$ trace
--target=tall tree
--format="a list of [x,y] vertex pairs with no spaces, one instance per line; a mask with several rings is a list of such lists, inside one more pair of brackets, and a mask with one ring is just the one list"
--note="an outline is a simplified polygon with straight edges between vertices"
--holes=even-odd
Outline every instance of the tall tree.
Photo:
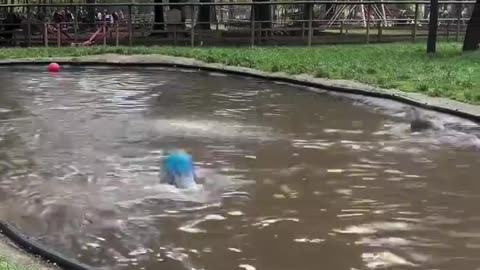
[[[154,6],[154,21],[155,23],[153,29],[156,30],[164,30],[164,21],[165,23],[164,16],[164,11],[163,6],[159,5],[155,5],[157,6]],[[161,3],[164,1],[160,0],[154,0],[154,3]]]
[[[211,6],[199,6],[198,21],[199,24],[196,27],[200,29],[210,30],[210,24],[211,10]],[[208,0],[200,0],[200,3],[209,3],[212,1]]]
[[[96,12],[95,11],[95,6],[91,5],[93,6],[87,6],[86,10],[87,12],[87,18],[88,22],[93,23],[95,23]],[[86,3],[89,4],[94,4],[97,2],[94,0],[86,0]],[[46,10],[44,10],[44,15],[46,15]],[[76,13],[74,16],[78,16]],[[45,2],[46,4],[46,1]]]
[[471,51],[476,50],[479,48],[480,38],[480,0],[477,0],[473,10],[472,15],[468,24],[465,36],[463,47],[463,51]]
[[[261,4],[259,5],[254,5],[254,8],[251,10],[254,11],[254,16],[255,22],[261,21],[261,25],[262,29],[269,28],[271,27],[271,12],[270,5],[266,4]],[[253,0],[253,2],[264,2],[267,0]],[[260,24],[256,23],[257,27]]]
[[438,0],[431,0],[430,3],[430,12],[429,29],[427,45],[427,53],[435,53],[436,49],[437,32],[438,28],[438,13],[439,9]]
[[[228,20],[230,21],[234,19],[234,7],[233,5],[229,5],[228,8]],[[235,0],[231,0],[229,1],[233,3],[234,1]]]

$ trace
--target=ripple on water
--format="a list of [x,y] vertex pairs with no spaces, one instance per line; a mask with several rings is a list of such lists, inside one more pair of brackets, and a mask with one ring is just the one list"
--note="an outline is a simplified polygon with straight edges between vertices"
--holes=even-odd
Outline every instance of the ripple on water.
[[239,267],[246,270],[255,270],[257,269],[253,266],[248,264],[240,264]]
[[410,262],[403,258],[390,252],[384,251],[385,252],[369,253],[363,253],[362,258],[368,268],[372,269],[383,268],[387,268],[399,266],[415,266],[415,263]]
[[268,218],[264,219],[261,219],[261,220],[257,222],[252,224],[252,226],[257,227],[258,227],[261,229],[268,227],[276,223],[289,221],[290,222],[300,222],[300,219],[296,218]]
[[333,231],[338,233],[345,234],[372,234],[383,231],[410,231],[418,229],[418,227],[412,224],[404,222],[376,222],[372,223],[358,225],[354,225],[348,226],[344,229],[334,229]]
[[325,241],[325,239],[315,238],[310,239],[308,238],[298,238],[294,239],[294,242],[303,243],[308,243],[317,244],[321,243]]
[[207,221],[222,221],[227,219],[224,216],[216,214],[210,214],[208,215],[203,217],[199,219],[188,222],[188,223],[183,225],[178,228],[180,230],[189,233],[206,233],[207,231],[206,229],[202,229],[197,227],[199,225]]

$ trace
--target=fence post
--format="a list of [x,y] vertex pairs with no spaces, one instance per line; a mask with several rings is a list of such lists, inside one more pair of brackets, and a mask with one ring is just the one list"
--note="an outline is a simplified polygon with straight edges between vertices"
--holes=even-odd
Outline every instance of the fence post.
[[463,4],[459,4],[457,8],[457,20],[456,31],[456,35],[455,40],[458,42],[460,38],[460,27],[462,14],[461,13]]
[[258,25],[259,29],[258,34],[259,32],[259,36],[258,41],[260,45],[261,45],[263,41],[262,32],[262,27],[263,21],[261,21]]
[[251,47],[254,47],[255,45],[255,6],[256,5],[252,4],[251,9]]
[[412,30],[412,43],[415,43],[416,41],[417,32],[418,18],[419,8],[419,4],[415,4],[414,22]]
[[57,47],[61,47],[61,23],[56,25],[57,27]]
[[[173,31],[174,46],[177,46],[177,25],[178,25],[176,22],[173,29],[174,33]],[[166,28],[165,28],[163,29],[168,29]]]
[[119,44],[119,26],[118,19],[116,23],[115,21],[115,25],[116,39],[116,43],[115,43],[118,48]]
[[344,22],[342,21],[340,21],[340,34],[343,34],[344,26]]
[[449,41],[450,37],[450,27],[451,21],[449,20],[447,21],[446,36],[447,42]]
[[367,14],[366,31],[366,43],[369,44],[370,40],[369,41],[370,31],[370,19],[371,15],[370,17],[371,11],[371,4],[368,4],[367,7]]
[[305,37],[305,23],[303,20],[302,24],[302,28],[301,32],[302,30],[301,35],[302,39],[306,38]]
[[271,39],[274,35],[274,31],[275,21],[273,20],[274,16],[274,11],[277,7],[277,5],[270,5],[270,9],[271,13],[269,27],[270,28],[269,32],[269,36]]
[[27,46],[30,47],[31,47],[31,18],[30,5],[28,5],[27,8]]
[[378,25],[377,36],[377,41],[379,42],[381,41],[382,31],[382,23],[379,19],[379,21],[377,21]]
[[44,46],[47,47],[48,47],[48,23],[44,23]]
[[132,12],[132,4],[128,5],[128,23],[129,41],[129,46],[132,46],[133,44],[133,36],[132,19],[133,19]]
[[313,4],[308,4],[309,20],[308,21],[308,46],[311,47],[312,43],[313,29],[312,25],[313,15]]
[[107,34],[106,27],[106,23],[104,20],[102,28],[103,38],[103,46],[106,46],[107,44]]
[[191,7],[191,34],[190,32],[191,38],[191,47],[194,47],[195,45],[195,6],[193,4],[189,7]]
[[[219,29],[219,23],[223,21],[223,6],[219,6],[220,13],[219,11],[220,18],[218,19],[215,18],[215,23],[216,21],[215,27],[217,32]],[[217,8],[216,6],[212,6],[214,7],[210,7],[211,13],[210,11],[211,18],[213,17],[212,14],[216,14]]]
[[78,37],[77,38],[78,32],[78,17],[77,19],[78,13],[78,9],[76,5],[75,4],[73,8],[74,12],[74,17],[73,15],[74,19],[74,42],[77,43]]

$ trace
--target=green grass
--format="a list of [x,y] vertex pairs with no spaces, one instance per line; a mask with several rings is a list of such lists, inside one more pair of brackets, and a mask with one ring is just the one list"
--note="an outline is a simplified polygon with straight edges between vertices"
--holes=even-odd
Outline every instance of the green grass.
[[437,52],[434,56],[425,55],[425,44],[394,43],[396,44],[325,46],[309,48],[303,47],[264,47],[251,49],[247,48],[214,48],[150,47],[103,47],[81,48],[76,47],[60,48],[4,49],[0,50],[0,58],[20,58],[66,56],[79,56],[108,53],[131,54],[161,54],[199,59],[211,63],[221,63],[229,65],[254,68],[259,70],[276,72],[281,71],[291,74],[307,73],[322,78],[353,80],[386,88],[394,88],[409,92],[421,92],[431,96],[440,96],[480,105],[480,52],[461,54],[461,44],[455,43],[438,43]]
[[17,266],[9,261],[2,257],[0,257],[0,270],[28,270],[28,269]]

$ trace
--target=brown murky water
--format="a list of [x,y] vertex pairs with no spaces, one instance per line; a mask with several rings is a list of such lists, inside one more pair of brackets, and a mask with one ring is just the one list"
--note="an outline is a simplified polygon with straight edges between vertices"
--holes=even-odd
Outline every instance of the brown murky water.
[[[91,266],[106,269],[225,269],[294,270],[321,269],[338,270],[387,268],[392,269],[480,269],[480,150],[479,127],[472,123],[438,114],[430,114],[433,119],[447,128],[432,132],[411,134],[403,117],[403,106],[392,102],[307,92],[296,87],[239,77],[207,73],[154,69],[66,68],[55,76],[35,67],[0,69],[0,218],[10,221],[23,231],[51,248]],[[177,147],[188,149],[193,154],[203,186],[199,190],[181,191],[158,183],[159,161],[164,150]]]

